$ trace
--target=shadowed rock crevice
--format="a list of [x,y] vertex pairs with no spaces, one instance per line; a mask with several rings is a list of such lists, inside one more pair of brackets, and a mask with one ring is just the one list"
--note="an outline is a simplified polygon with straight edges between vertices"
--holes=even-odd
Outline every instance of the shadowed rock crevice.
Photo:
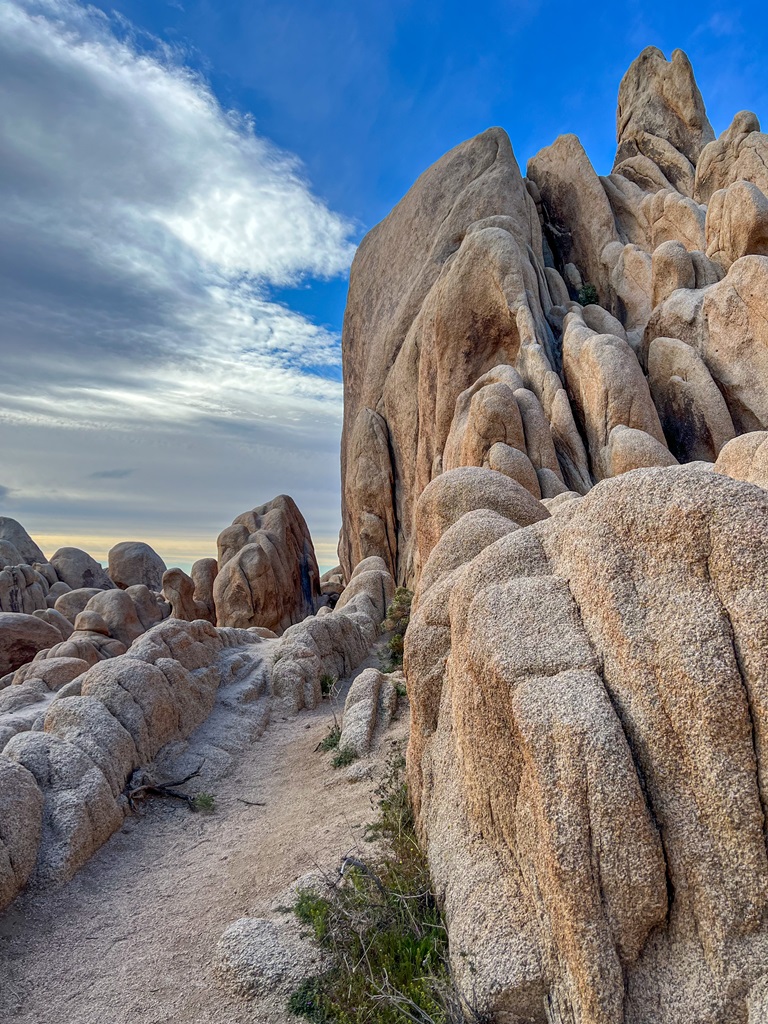
[[[762,811],[764,833],[768,841],[768,787],[765,776],[765,725],[763,721],[767,706],[763,679],[749,670],[739,645],[739,634],[734,626],[728,606],[717,585],[717,578],[712,576],[710,568],[711,547],[706,560],[706,570],[714,592],[721,606],[723,616],[728,626],[733,659],[738,671],[744,694],[744,700],[749,718],[752,750],[754,759],[758,795]],[[760,645],[764,660],[768,635],[768,626],[763,626],[763,641]]]
[[[674,890],[664,840],[664,835],[655,811],[652,793],[645,776],[641,746],[636,732],[632,729],[631,724],[623,710],[621,702],[616,699],[611,689],[605,682],[604,659],[601,650],[592,648],[596,664],[596,672],[601,681],[604,693],[621,728],[626,745],[632,760],[634,770],[653,829],[660,842],[664,868],[667,897],[665,923],[668,924],[674,894]],[[567,576],[563,576],[576,612],[582,631],[588,636],[577,600],[572,590]]]

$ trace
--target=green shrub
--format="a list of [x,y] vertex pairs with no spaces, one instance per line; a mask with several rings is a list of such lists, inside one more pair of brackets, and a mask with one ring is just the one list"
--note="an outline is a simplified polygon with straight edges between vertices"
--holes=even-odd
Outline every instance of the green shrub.
[[288,1004],[289,1011],[298,1016],[304,1017],[315,1024],[331,1024],[336,1018],[330,1015],[326,1006],[322,989],[322,979],[318,977],[312,977],[303,980],[295,991],[291,994]]
[[338,722],[335,722],[328,733],[320,742],[318,746],[319,750],[326,752],[337,748],[341,734],[341,730]]
[[390,659],[395,665],[402,665],[404,650],[404,636],[395,632],[387,643],[387,649],[389,653]]
[[215,808],[215,795],[205,792],[200,792],[193,798],[192,807],[193,810],[204,814],[212,814]]
[[431,887],[427,863],[416,838],[413,815],[405,782],[405,762],[399,750],[390,758],[386,777],[377,790],[379,817],[367,830],[367,838],[380,842],[381,854],[373,863],[345,857],[341,877],[318,888],[299,892],[294,910],[299,919],[310,927],[315,938],[329,954],[332,966],[324,973],[303,982],[290,998],[289,1010],[317,1024],[397,1024],[409,1020],[427,1024],[457,1024],[471,1014],[453,988],[447,963],[448,947],[446,929]]
[[331,696],[338,681],[337,678],[329,674],[323,674],[320,678],[321,693],[323,697]]
[[293,910],[299,920],[311,927],[316,941],[321,942],[326,936],[328,932],[328,923],[331,907],[330,902],[312,889],[303,889],[298,892],[296,901]]
[[578,294],[578,301],[583,307],[591,304],[598,304],[598,295],[596,287],[591,284],[584,284]]
[[387,671],[391,671],[401,666],[403,662],[404,638],[410,619],[411,604],[413,596],[407,588],[399,587],[395,592],[393,600],[387,611],[387,616],[382,625],[382,631],[393,633],[386,644],[387,655],[383,658],[383,666]]
[[333,758],[331,763],[334,768],[346,767],[358,758],[358,754],[352,749],[348,747],[338,751]]
[[387,615],[384,625],[385,629],[394,631],[404,636],[409,620],[413,593],[404,587],[397,587],[392,602],[387,610]]

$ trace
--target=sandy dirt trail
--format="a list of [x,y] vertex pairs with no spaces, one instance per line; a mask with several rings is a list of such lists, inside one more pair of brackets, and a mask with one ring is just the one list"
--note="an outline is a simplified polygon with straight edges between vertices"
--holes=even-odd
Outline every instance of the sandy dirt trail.
[[[342,770],[331,768],[330,755],[314,751],[332,724],[334,707],[325,701],[321,707],[288,720],[276,715],[262,736],[239,751],[228,771],[204,786],[216,795],[213,815],[191,814],[184,804],[163,800],[151,800],[144,816],[127,818],[124,826],[70,882],[57,890],[24,894],[0,918],[0,1024],[235,1024],[299,1019],[283,1015],[284,997],[249,1001],[228,992],[216,974],[213,952],[224,928],[240,917],[263,916],[293,881],[316,867],[331,868],[362,839],[362,829],[373,818],[372,797],[377,769],[394,739],[403,739],[408,727],[403,713],[393,725],[377,756]],[[247,805],[244,800],[263,802],[264,807]],[[344,688],[337,699],[343,708]]]

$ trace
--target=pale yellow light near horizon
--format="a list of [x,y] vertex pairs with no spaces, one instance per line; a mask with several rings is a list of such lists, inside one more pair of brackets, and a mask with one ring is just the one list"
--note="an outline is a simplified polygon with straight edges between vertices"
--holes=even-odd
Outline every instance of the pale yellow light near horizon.
[[[94,533],[84,534],[71,533],[61,534],[35,533],[32,537],[48,558],[58,549],[67,546],[76,547],[86,551],[94,558],[106,566],[109,549],[124,540],[141,541],[150,545],[163,559],[168,567],[179,567],[188,572],[194,562],[200,558],[217,557],[216,536],[191,536],[173,539],[151,535],[133,536]],[[321,574],[338,565],[337,540],[313,539],[316,555]]]

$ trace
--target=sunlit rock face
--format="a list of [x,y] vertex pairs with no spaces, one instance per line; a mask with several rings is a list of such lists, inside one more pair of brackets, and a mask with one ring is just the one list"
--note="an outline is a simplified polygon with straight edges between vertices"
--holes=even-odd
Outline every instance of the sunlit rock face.
[[[408,778],[436,884],[447,911],[455,968],[463,986],[503,1020],[688,1022],[738,1020],[768,969],[768,859],[764,837],[765,683],[768,660],[768,491],[698,466],[640,470],[600,483],[571,510],[526,528],[511,521],[491,533],[468,512],[431,549],[406,642],[405,669],[413,712]],[[560,1016],[546,1017],[545,1007],[558,1006]],[[734,981],[730,992],[721,985],[723,975]]]
[[[688,58],[677,50],[669,61],[653,46],[639,55],[620,84],[617,120],[617,156],[612,174],[599,177],[575,135],[563,135],[533,158],[523,179],[505,132],[495,127],[455,148],[424,173],[397,206],[361,243],[352,269],[343,338],[345,402],[342,460],[343,528],[339,554],[347,577],[359,559],[380,555],[403,584],[418,578],[414,532],[415,501],[430,481],[445,470],[464,465],[502,467],[518,481],[547,470],[568,490],[584,494],[598,481],[635,468],[714,459],[732,436],[768,427],[768,338],[765,302],[768,280],[768,142],[754,115],[741,112],[720,139],[715,139]],[[520,457],[506,454],[494,444],[518,450]]]
[[564,135],[531,159],[523,179],[504,131],[494,128],[452,150],[423,174],[389,216],[363,240],[353,265],[343,341],[346,406],[342,444],[343,528],[339,556],[347,579],[362,559],[378,556],[416,594],[404,652],[412,717],[407,769],[418,825],[448,924],[455,978],[472,1006],[504,1024],[756,1024],[768,1019],[768,857],[765,839],[765,681],[768,676],[768,314],[768,142],[753,114],[744,113],[716,140],[686,55],[648,48],[631,65],[619,88],[616,161],[611,175],[598,177],[577,137]]

